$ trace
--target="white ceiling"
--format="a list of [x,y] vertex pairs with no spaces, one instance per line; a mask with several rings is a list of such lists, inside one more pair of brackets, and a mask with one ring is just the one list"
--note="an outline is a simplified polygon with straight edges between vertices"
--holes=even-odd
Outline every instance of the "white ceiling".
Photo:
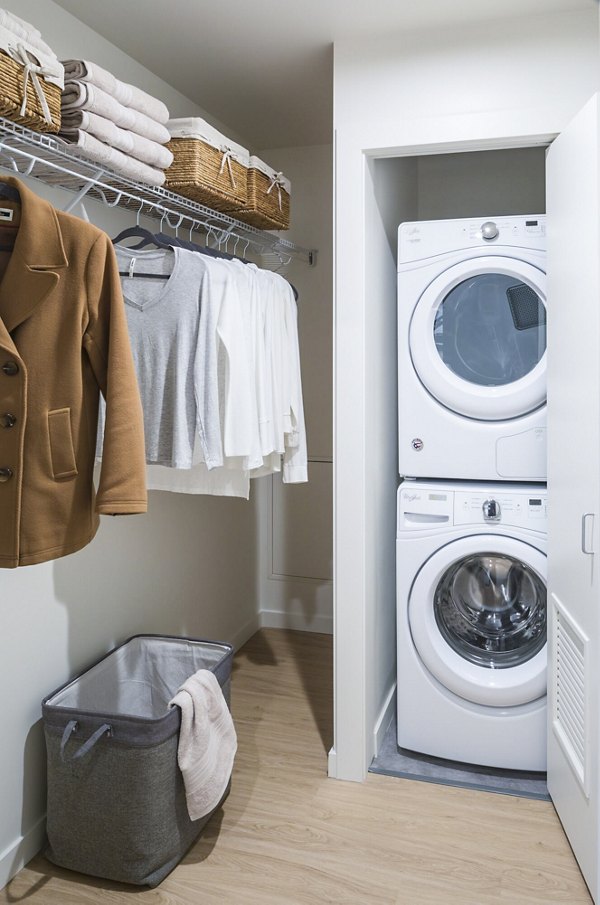
[[426,0],[242,0],[104,0],[96,4],[86,0],[56,0],[63,7],[249,141],[253,149],[320,144],[331,141],[332,101],[332,42],[341,39],[358,39],[410,30],[525,15],[547,14],[560,11],[588,10],[596,5],[596,0]]

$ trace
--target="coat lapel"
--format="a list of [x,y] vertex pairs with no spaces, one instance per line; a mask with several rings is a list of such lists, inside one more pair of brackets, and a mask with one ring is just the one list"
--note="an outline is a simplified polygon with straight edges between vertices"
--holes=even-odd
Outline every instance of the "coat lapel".
[[0,348],[17,357],[19,357],[18,352],[11,337],[2,320],[0,318]]
[[21,182],[13,177],[0,177],[0,182],[12,185],[19,191],[21,202],[21,220],[12,254],[4,276],[0,284],[0,317],[6,331],[0,327],[0,343],[4,344],[3,335],[5,331],[9,334],[32,314],[57,286],[63,269],[68,266],[57,217],[51,205],[31,191]]

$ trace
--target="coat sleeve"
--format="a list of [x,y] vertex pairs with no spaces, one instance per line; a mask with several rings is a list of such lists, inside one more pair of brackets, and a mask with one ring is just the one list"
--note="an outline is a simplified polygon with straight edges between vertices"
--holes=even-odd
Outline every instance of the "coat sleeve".
[[86,281],[89,320],[84,336],[84,345],[98,384],[106,402],[106,409],[101,471],[95,510],[101,514],[133,514],[145,512],[147,507],[145,456],[143,418],[139,392],[132,357],[116,257],[109,237],[103,234],[95,242],[87,262]]

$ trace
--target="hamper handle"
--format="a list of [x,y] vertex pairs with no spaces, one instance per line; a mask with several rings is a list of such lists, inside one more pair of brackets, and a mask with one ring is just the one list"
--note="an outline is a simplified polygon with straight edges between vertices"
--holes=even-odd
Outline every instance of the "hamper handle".
[[[103,724],[87,739],[75,753],[72,759],[80,759],[91,750],[104,734],[112,735],[112,726],[109,724]],[[65,747],[71,735],[78,727],[78,721],[72,720],[67,723],[62,738],[60,752],[62,761],[65,759]]]

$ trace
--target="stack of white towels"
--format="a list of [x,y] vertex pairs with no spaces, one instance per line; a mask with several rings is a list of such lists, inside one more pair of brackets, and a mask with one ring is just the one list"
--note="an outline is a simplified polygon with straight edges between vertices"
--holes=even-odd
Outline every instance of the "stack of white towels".
[[173,155],[165,145],[171,138],[166,125],[169,119],[169,111],[164,103],[136,87],[123,82],[101,67],[91,62],[78,60],[64,60],[63,64],[65,72],[65,84],[62,99],[62,114],[61,137],[75,145],[85,157],[131,180],[155,186],[164,185],[165,171],[172,163]]

